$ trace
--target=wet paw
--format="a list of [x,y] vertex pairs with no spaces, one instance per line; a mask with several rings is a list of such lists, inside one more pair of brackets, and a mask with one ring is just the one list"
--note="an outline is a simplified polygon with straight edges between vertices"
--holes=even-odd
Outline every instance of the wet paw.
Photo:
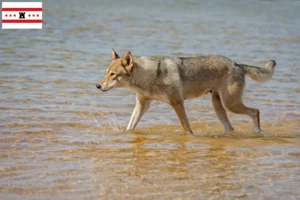
[[225,128],[225,133],[233,133],[234,131],[234,129],[232,128],[227,128],[226,130]]
[[263,137],[269,135],[269,134],[261,129],[254,128],[253,131],[253,132],[258,134]]

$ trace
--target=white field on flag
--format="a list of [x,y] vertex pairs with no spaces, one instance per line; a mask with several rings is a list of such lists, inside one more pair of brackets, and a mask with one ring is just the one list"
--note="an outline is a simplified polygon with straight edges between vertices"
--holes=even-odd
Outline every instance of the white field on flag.
[[2,29],[42,29],[42,2],[2,2]]

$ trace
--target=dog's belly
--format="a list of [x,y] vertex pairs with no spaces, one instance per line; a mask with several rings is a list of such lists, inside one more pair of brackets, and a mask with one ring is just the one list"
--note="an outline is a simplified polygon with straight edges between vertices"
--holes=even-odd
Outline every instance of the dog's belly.
[[205,94],[211,90],[201,90],[203,91],[198,91],[195,93],[184,93],[183,97],[186,101],[186,99],[191,99],[196,98]]
[[208,86],[202,86],[202,87],[198,85],[192,85],[194,86],[188,85],[188,88],[187,86],[183,88],[183,98],[186,99],[191,99],[196,98],[202,95],[207,94],[210,90],[211,92],[212,88]]

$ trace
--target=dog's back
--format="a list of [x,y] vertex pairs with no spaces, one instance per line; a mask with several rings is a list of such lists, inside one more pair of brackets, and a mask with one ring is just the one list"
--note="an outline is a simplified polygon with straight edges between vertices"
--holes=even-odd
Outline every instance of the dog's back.
[[251,78],[258,81],[260,76],[271,77],[273,73],[273,66],[267,69],[267,66],[271,66],[272,63],[268,63],[265,68],[251,67],[247,65],[240,65],[223,56],[198,56],[196,57],[165,57],[157,59],[149,57],[135,57],[134,61],[138,64],[137,71],[143,79],[146,85],[145,90],[149,90],[149,92],[162,93],[174,92],[177,88],[182,94],[185,99],[196,97],[211,90],[220,90],[223,86],[231,83],[242,84],[244,83],[245,75],[248,71]]

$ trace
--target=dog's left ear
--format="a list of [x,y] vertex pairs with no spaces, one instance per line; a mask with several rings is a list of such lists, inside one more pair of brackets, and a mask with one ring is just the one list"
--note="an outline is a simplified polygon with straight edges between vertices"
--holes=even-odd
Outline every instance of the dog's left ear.
[[134,64],[133,63],[133,59],[132,55],[130,51],[129,51],[125,53],[122,58],[122,63],[126,71],[130,72],[131,73],[133,69]]
[[113,48],[112,49],[112,57],[113,59],[117,59],[120,58],[118,54],[117,54]]

